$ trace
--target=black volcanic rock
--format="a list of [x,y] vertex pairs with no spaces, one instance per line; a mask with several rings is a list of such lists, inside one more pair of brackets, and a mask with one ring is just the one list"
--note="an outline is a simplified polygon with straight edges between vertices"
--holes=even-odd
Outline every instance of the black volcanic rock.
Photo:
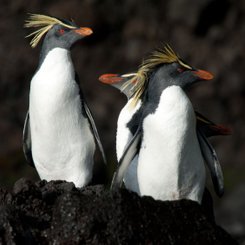
[[149,197],[140,198],[135,194],[123,189],[115,193],[112,193],[100,185],[87,187],[82,189],[77,189],[73,184],[62,181],[50,181],[52,182],[41,181],[34,183],[24,179],[21,179],[14,184],[12,193],[0,188],[0,243],[3,244],[182,244],[180,245],[189,244],[221,244],[237,244],[235,240],[227,233],[206,216],[203,207],[192,201],[187,200],[162,202],[156,201]]

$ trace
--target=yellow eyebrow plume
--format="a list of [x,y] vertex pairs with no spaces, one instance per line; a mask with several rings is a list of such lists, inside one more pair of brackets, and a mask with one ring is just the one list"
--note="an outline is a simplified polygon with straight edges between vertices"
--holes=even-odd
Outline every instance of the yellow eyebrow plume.
[[[155,51],[149,56],[149,58],[144,61],[143,61],[134,77],[132,78],[124,84],[122,89],[126,89],[130,84],[132,87],[131,89],[134,93],[132,103],[133,106],[135,106],[145,90],[148,82],[148,77],[153,70],[159,65],[177,62],[181,65],[189,69],[191,69],[192,68],[181,61],[180,57],[175,53],[171,47],[167,44],[162,48]],[[133,86],[131,85],[134,84]]]
[[26,37],[30,37],[33,36],[32,40],[31,40],[30,44],[32,48],[36,47],[39,42],[44,35],[56,24],[58,24],[71,29],[77,28],[75,26],[69,25],[54,17],[49,16],[45,15],[37,14],[30,14],[29,18],[25,21],[24,27],[29,28],[39,28],[39,29],[33,32]]

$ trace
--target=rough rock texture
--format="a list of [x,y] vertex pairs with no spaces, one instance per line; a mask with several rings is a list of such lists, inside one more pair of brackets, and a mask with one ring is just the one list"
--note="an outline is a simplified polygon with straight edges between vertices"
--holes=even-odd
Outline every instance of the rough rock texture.
[[140,198],[136,195],[125,190],[121,190],[115,193],[110,192],[100,185],[94,186],[90,186],[80,190],[75,188],[73,184],[60,181],[53,181],[51,182],[41,181],[34,183],[21,178],[15,185],[12,191],[8,193],[5,189],[0,189],[0,243],[3,244],[166,244],[195,244],[204,245],[213,244],[227,245],[237,244],[228,233],[218,226],[204,214],[203,207],[194,202],[186,200],[170,202],[165,202],[155,201],[149,197]]

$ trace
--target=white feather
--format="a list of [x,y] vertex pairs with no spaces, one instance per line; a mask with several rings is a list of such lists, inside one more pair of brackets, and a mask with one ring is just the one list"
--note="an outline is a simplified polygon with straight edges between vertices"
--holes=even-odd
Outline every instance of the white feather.
[[145,119],[143,123],[143,139],[139,155],[138,168],[138,179],[141,196],[148,195],[158,200],[176,200],[185,198],[201,202],[203,192],[205,184],[205,168],[201,152],[196,133],[195,115],[190,101],[182,89],[177,86],[172,86],[163,90],[159,104],[156,110],[153,114],[149,114]]
[[141,100],[138,101],[135,107],[132,107],[131,103],[132,101],[132,99],[130,99],[121,111],[118,118],[117,127],[117,140],[116,144],[117,156],[118,162],[120,159],[121,158],[126,146],[130,140],[133,136],[130,131],[127,125],[132,118],[132,117],[139,108],[140,108],[141,104]]
[[[133,136],[128,127],[127,126],[128,122],[132,119],[132,117],[135,113],[140,107],[142,103],[141,100],[138,101],[135,107],[132,108],[131,101],[132,103],[132,99],[130,99],[121,111],[118,120],[117,127],[116,148],[117,154],[117,158],[118,162],[120,160],[127,145],[129,143]],[[126,188],[137,193],[139,193],[138,181],[137,176],[137,167],[138,157],[136,156],[131,163],[128,169],[125,174],[124,181]]]
[[65,49],[56,48],[49,52],[31,82],[30,95],[30,104],[29,108],[31,133],[32,139],[32,153],[35,165],[41,179],[52,180],[60,180],[73,181],[77,187],[81,187],[87,184],[90,180],[92,176],[93,161],[93,157],[95,149],[95,144],[93,136],[90,130],[88,119],[83,117],[79,92],[79,88],[75,81],[75,74],[69,51]]
[[130,73],[126,74],[123,74],[121,77],[125,78],[133,76],[136,76],[138,74],[136,73]]

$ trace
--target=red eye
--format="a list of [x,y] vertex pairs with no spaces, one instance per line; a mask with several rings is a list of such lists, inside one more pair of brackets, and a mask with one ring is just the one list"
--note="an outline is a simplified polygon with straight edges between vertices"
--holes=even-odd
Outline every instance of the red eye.
[[63,35],[65,31],[64,29],[59,29],[59,34]]
[[185,69],[181,67],[177,68],[178,72],[181,73],[185,71],[187,69]]

